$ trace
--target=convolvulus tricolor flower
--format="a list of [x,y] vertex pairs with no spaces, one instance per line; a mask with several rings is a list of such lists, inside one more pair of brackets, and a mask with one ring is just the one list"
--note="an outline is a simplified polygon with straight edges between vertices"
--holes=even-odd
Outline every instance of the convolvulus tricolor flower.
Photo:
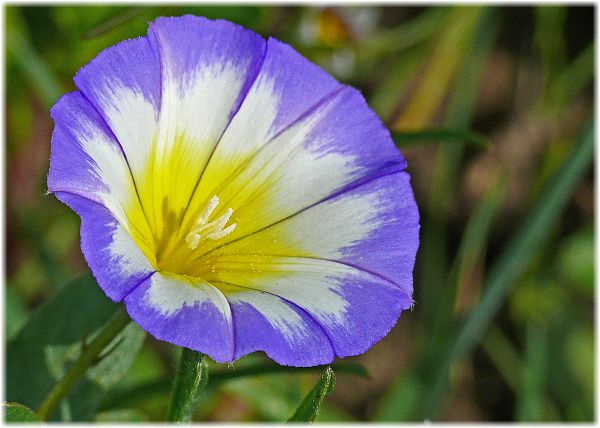
[[401,153],[397,150],[385,128],[357,90],[341,84],[285,44],[259,35],[226,21],[188,16],[153,20],[146,37],[125,41],[103,51],[73,78],[78,90],[64,95],[53,108],[54,129],[47,189],[81,216],[81,247],[96,280],[110,299],[124,302],[131,318],[156,338],[206,353],[218,362],[231,361],[259,349],[281,365],[308,366],[332,362],[333,358],[361,354],[383,337],[412,303],[412,271],[418,243],[418,213]]

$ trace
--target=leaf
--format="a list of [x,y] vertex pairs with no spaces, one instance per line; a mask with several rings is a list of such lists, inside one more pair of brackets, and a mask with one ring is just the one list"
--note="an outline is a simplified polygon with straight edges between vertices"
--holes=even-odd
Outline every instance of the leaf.
[[482,148],[488,147],[489,141],[487,137],[475,131],[466,131],[447,129],[438,129],[432,128],[413,132],[392,132],[392,137],[395,143],[402,148],[425,143],[451,142],[466,143],[475,147]]
[[208,372],[207,357],[203,354],[186,348],[182,348],[180,361],[174,381],[171,396],[170,404],[167,415],[166,420],[172,422],[189,422],[195,409],[195,405],[199,396],[208,382]]
[[320,379],[315,386],[304,399],[292,417],[287,422],[313,422],[321,406],[326,395],[329,395],[333,390],[335,386],[335,376],[333,370],[329,366],[324,370]]
[[[32,408],[38,407],[72,362],[79,355],[82,340],[86,337],[88,342],[95,334],[116,312],[120,306],[106,298],[89,273],[64,286],[48,301],[31,315],[28,321],[15,338],[8,343],[7,352],[7,398],[12,401],[18,401]],[[87,421],[91,420],[107,389],[113,385],[125,374],[142,344],[145,334],[136,324],[132,323],[117,337],[118,345],[77,383],[62,406],[60,416],[57,411],[50,420]]]
[[5,325],[7,338],[12,339],[26,322],[30,312],[23,302],[12,284],[6,282],[5,295],[5,317],[6,323]]
[[5,421],[11,423],[22,423],[37,422],[41,422],[41,421],[34,412],[34,411],[26,406],[19,403],[14,402],[2,403],[5,411]]

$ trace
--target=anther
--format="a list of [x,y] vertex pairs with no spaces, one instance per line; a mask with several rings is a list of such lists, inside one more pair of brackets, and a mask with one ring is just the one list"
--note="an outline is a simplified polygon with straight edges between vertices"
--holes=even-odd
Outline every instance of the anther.
[[206,239],[217,240],[231,233],[236,227],[236,222],[226,227],[225,226],[234,212],[229,207],[224,214],[211,222],[208,222],[210,216],[219,204],[219,199],[216,195],[211,198],[202,212],[194,224],[191,231],[186,238],[186,242],[189,248],[196,249],[202,239]]

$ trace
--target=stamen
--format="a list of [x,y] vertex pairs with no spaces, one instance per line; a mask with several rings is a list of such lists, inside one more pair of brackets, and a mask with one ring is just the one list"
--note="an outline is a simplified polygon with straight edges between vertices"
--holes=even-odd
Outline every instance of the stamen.
[[236,227],[236,223],[234,223],[222,230],[214,232],[206,236],[206,237],[210,239],[215,240],[219,239],[227,235],[233,231]]
[[233,210],[229,207],[224,214],[211,222],[207,223],[211,214],[215,210],[219,203],[219,199],[215,194],[209,201],[207,205],[198,218],[186,238],[186,243],[192,250],[197,248],[201,240],[207,238],[207,239],[216,240],[225,236],[232,232],[236,227],[236,223],[234,223],[225,228],[225,226],[233,214]]
[[206,224],[210,215],[218,205],[220,201],[218,197],[215,195],[208,201],[207,205],[203,211],[198,218],[196,224]]

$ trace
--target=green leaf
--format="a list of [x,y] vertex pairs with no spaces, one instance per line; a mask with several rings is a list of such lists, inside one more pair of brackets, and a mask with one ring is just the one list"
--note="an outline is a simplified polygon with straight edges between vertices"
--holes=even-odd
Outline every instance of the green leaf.
[[487,137],[477,132],[465,130],[466,131],[447,129],[435,129],[431,128],[413,132],[392,132],[392,137],[395,143],[401,148],[428,143],[465,143],[480,148],[486,148],[490,145]]
[[[87,344],[117,311],[121,305],[110,301],[102,292],[90,275],[85,275],[61,288],[52,298],[34,312],[16,337],[7,344],[7,398],[12,401],[18,401],[32,408],[37,408],[80,353],[83,339]],[[61,408],[61,412],[56,412],[50,420],[90,421],[108,388],[112,387],[127,371],[142,344],[145,333],[132,322],[114,341],[119,344],[95,366],[87,372],[85,377],[76,384]]]
[[8,339],[12,339],[26,322],[29,315],[29,311],[26,307],[21,298],[15,289],[15,287],[7,281],[5,291],[5,307],[6,333]]
[[5,403],[3,405],[5,412],[5,421],[11,423],[20,423],[37,422],[41,422],[41,421],[34,412],[34,411],[26,406],[19,403],[13,402]]
[[292,417],[287,422],[313,422],[321,406],[326,395],[330,394],[333,390],[335,386],[335,376],[331,367],[327,367],[324,371],[320,379],[315,386],[304,399]]
[[173,422],[189,422],[195,409],[195,406],[199,396],[208,382],[208,372],[207,357],[203,354],[186,348],[182,348],[180,361],[175,378],[173,382],[170,405],[168,411],[166,420]]

